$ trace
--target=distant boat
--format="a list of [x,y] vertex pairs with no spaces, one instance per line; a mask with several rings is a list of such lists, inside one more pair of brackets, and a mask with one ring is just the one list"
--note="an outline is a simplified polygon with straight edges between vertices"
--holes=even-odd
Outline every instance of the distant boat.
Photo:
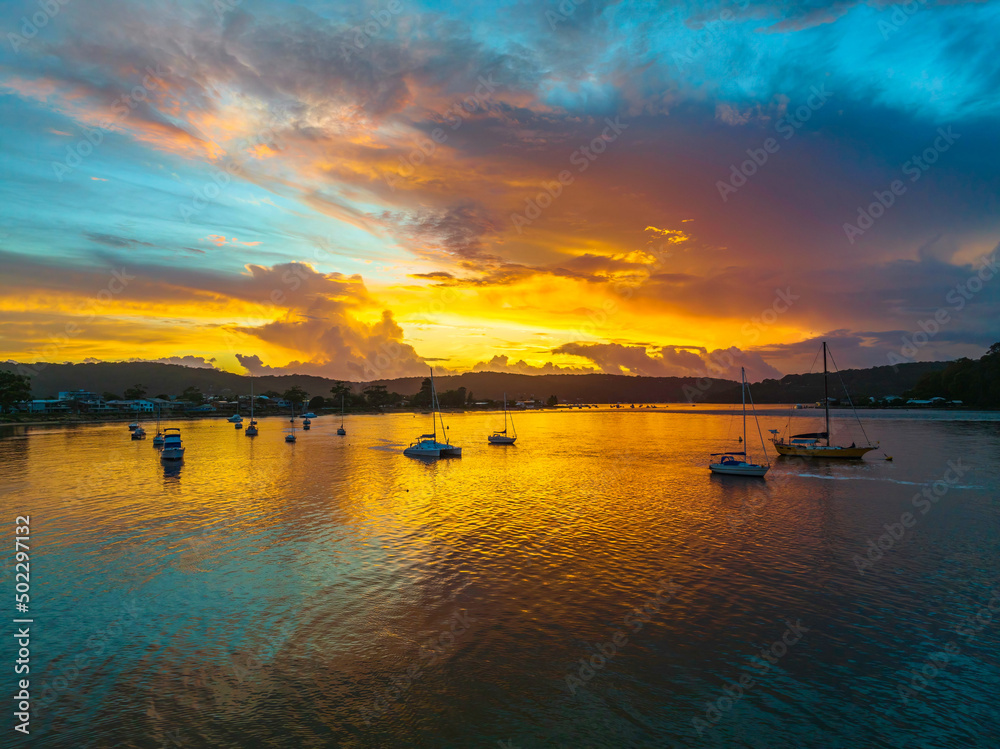
[[302,424],[303,431],[304,430],[309,430],[311,426],[311,420],[308,418],[304,418]]
[[[856,411],[854,413],[866,441],[865,445],[859,446],[853,443],[849,446],[832,445],[830,439],[830,423],[828,385],[827,344],[824,340],[822,344],[824,371],[824,393],[825,431],[792,435],[789,439],[779,438],[777,430],[770,430],[773,436],[772,441],[777,452],[784,456],[850,459],[861,459],[868,452],[877,448],[878,442],[873,443],[869,441]],[[819,440],[825,440],[825,444],[821,444]]]
[[161,455],[161,460],[179,460],[183,458],[185,449],[182,445],[180,434],[180,429],[171,427],[164,430],[164,443]]
[[309,419],[318,418],[315,416],[317,415],[312,412],[308,412],[301,415],[301,417],[305,419]]
[[253,437],[258,435],[257,421],[254,418],[254,407],[253,384],[253,377],[251,376],[250,410],[251,410],[249,426],[245,430],[245,436]]
[[337,430],[337,434],[341,436],[346,435],[346,430],[344,426],[344,395],[342,392],[342,421],[340,426]]
[[146,435],[145,430],[141,426],[137,426],[135,430],[132,432],[131,437],[132,440],[138,440],[145,439]]
[[238,424],[242,424],[243,418],[238,412],[233,415],[227,419],[228,422]]
[[139,427],[139,423],[138,422],[134,422],[130,424],[129,423],[128,428],[130,431],[134,431]]
[[504,392],[504,429],[501,431],[496,431],[488,437],[489,443],[493,444],[510,445],[514,444],[517,438],[516,429],[514,426],[512,417],[510,418],[511,426],[514,430],[514,434],[512,437],[507,435],[507,422],[508,416],[506,394]]
[[292,443],[296,442],[295,427],[291,427],[284,430],[287,432],[284,440],[288,443]]
[[162,447],[164,443],[164,438],[163,434],[160,429],[160,407],[158,403],[157,412],[157,432],[154,438],[152,443],[155,449],[157,447]]
[[[770,464],[762,465],[753,463],[746,449],[746,404],[749,388],[746,381],[745,369],[741,368],[743,404],[743,434],[739,441],[744,447],[744,451],[712,454],[712,457],[720,457],[719,461],[715,463],[710,463],[709,468],[713,473],[754,477],[764,477],[770,468]],[[754,408],[754,418],[761,441],[762,450],[766,459],[767,453]],[[753,408],[752,395],[751,397],[751,407]]]
[[404,450],[403,454],[410,457],[424,458],[461,457],[461,447],[451,446],[442,418],[441,423],[446,440],[443,444],[437,440],[436,432],[437,420],[440,416],[433,376],[433,369],[431,369],[431,409],[433,430],[431,434],[420,435],[417,440]]

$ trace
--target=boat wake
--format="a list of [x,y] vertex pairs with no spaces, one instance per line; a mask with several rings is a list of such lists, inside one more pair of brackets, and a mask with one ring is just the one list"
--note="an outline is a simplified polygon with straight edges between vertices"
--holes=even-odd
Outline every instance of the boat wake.
[[[930,486],[934,484],[937,479],[924,482],[916,482],[886,478],[882,478],[858,476],[836,476],[802,473],[791,473],[786,475],[808,478],[812,478],[828,480],[845,480],[849,481],[854,480],[888,482],[902,485],[917,486]],[[949,485],[949,488],[954,489],[986,490],[986,487],[977,485]]]

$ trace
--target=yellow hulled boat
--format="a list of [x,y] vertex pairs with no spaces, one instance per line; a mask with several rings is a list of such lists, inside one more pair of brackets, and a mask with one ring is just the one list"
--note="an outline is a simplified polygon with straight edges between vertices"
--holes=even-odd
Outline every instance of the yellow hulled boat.
[[[848,446],[831,444],[828,384],[827,345],[825,340],[822,345],[824,370],[824,395],[825,431],[792,435],[787,439],[777,437],[777,430],[770,430],[773,436],[772,442],[778,455],[817,458],[848,459],[862,459],[866,453],[877,448],[878,442],[871,443],[865,434],[865,444],[859,445],[853,443]],[[859,419],[857,421],[864,435],[864,428]],[[855,410],[855,418],[858,418]]]

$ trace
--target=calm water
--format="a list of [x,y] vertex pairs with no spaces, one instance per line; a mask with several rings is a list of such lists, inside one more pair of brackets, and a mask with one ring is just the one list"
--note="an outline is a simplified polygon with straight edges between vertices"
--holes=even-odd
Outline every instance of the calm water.
[[[994,747],[1000,734],[1000,595],[1000,466],[999,415],[881,414],[866,425],[894,461],[873,452],[863,464],[780,458],[764,482],[708,474],[707,453],[733,447],[739,418],[700,407],[647,411],[518,413],[519,445],[494,448],[484,440],[500,415],[476,413],[445,417],[463,458],[426,463],[401,456],[402,447],[426,428],[428,416],[348,416],[349,437],[336,437],[337,417],[322,417],[291,446],[282,440],[286,419],[263,419],[256,440],[220,421],[182,422],[187,457],[178,469],[164,469],[150,441],[131,442],[124,425],[6,430],[0,442],[3,514],[30,514],[32,533],[32,693],[37,707],[30,741],[18,741],[5,717],[1,744],[54,747],[323,747]],[[857,563],[888,525],[903,537],[860,574]],[[785,427],[787,409],[765,410],[762,429]],[[795,412],[795,425],[812,430],[817,412]],[[923,501],[912,501],[925,487],[936,502]],[[5,665],[5,695],[15,679]]]

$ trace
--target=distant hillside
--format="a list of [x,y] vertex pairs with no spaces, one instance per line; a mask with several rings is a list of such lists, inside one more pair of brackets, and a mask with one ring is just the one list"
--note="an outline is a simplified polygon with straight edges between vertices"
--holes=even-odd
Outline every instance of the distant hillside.
[[[948,366],[949,362],[916,362],[895,366],[884,366],[865,369],[855,369],[845,370],[839,374],[831,373],[829,381],[829,394],[831,398],[845,399],[844,386],[853,400],[869,396],[880,398],[891,395],[902,396],[904,392],[914,388],[926,375],[943,371]],[[752,386],[752,394],[755,401],[761,403],[807,403],[821,400],[824,392],[823,373],[789,374],[779,380],[767,379]],[[731,388],[720,388],[704,400],[710,402],[729,403],[740,399],[740,386],[735,382]]]
[[[436,378],[439,392],[464,387],[478,399],[500,400],[505,392],[511,400],[533,397],[543,400],[554,394],[561,399],[595,403],[625,401],[687,401],[684,386],[693,387],[697,380],[693,378],[655,378],[600,374],[570,375],[531,375],[479,372]],[[105,363],[29,365],[39,372],[31,378],[33,395],[37,398],[54,396],[59,392],[79,389],[120,394],[137,384],[143,384],[150,395],[176,395],[192,385],[206,395],[226,396],[249,393],[250,377],[201,367],[193,368],[170,364],[123,362]],[[311,395],[328,395],[336,380],[308,375],[269,375],[254,377],[254,388],[257,393],[273,390],[281,392],[298,385]],[[351,384],[356,392],[370,384],[384,384],[390,392],[412,395],[419,391],[423,376]],[[733,386],[730,381],[713,379],[707,392]],[[17,372],[16,364],[2,363],[0,368]]]
[[[605,374],[566,374],[532,375],[484,372],[438,377],[438,389],[442,392],[464,387],[477,399],[499,400],[505,391],[510,399],[536,398],[543,401],[553,394],[563,401],[591,403],[628,402],[687,402],[697,380],[693,378],[661,377],[641,377]],[[34,398],[54,397],[58,392],[79,389],[120,394],[136,384],[144,385],[149,395],[176,395],[193,385],[206,395],[226,396],[249,393],[250,380],[248,376],[211,369],[193,368],[170,364],[125,362],[119,363],[56,364],[32,365],[39,373],[31,378]],[[899,395],[915,387],[923,376],[945,370],[948,362],[932,362],[843,371],[842,376],[852,396],[874,396]],[[822,397],[822,373],[788,375],[778,380],[767,380],[753,386],[754,401],[762,403],[814,402]],[[271,390],[282,392],[298,385],[312,396],[328,396],[335,380],[311,375],[268,375],[253,378],[255,391],[261,393]],[[721,403],[738,402],[740,397],[739,383],[712,378],[705,392],[696,391],[696,401]],[[369,384],[384,384],[390,392],[412,395],[418,392],[424,377],[409,377],[365,383],[352,383],[356,393]],[[839,380],[833,375],[830,384],[830,396],[843,397]],[[16,364],[0,363],[0,369],[17,370]]]

